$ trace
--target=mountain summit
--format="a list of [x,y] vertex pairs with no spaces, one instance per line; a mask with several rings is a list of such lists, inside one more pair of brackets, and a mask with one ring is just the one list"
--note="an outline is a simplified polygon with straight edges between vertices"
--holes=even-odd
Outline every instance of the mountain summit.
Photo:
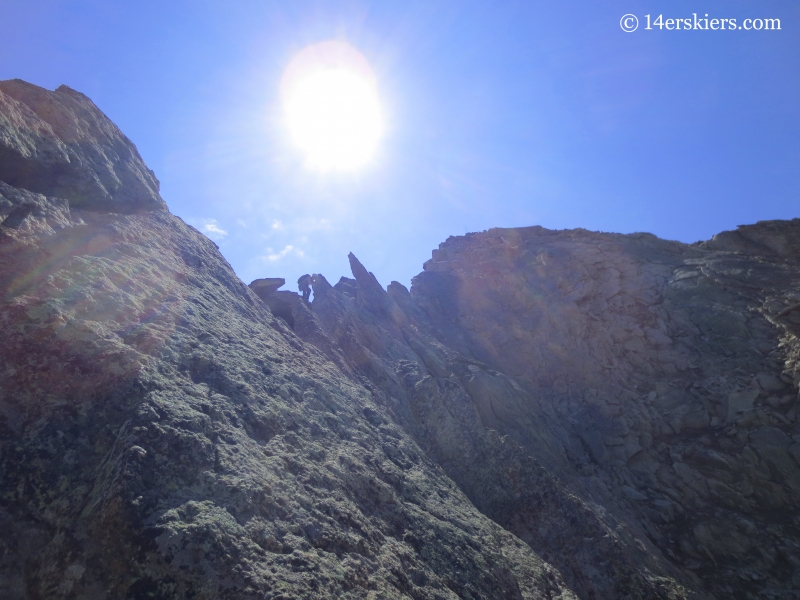
[[352,253],[352,276],[331,285],[322,274],[312,277],[313,303],[280,288],[279,272],[246,286],[210,241],[169,212],[135,147],[88,98],[62,85],[54,93],[15,79],[0,83],[0,587],[6,598],[259,598],[549,598],[792,598],[800,587],[800,433],[798,427],[800,363],[800,220],[759,222],[690,246],[642,234],[626,235],[528,228],[496,229],[447,239],[408,288],[394,281],[385,289]]

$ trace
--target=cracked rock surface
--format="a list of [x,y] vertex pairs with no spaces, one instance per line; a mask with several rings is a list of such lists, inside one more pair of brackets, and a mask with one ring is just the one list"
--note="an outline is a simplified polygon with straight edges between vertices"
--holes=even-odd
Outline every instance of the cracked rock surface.
[[63,86],[53,93],[16,80],[0,84],[0,586],[6,598],[508,598],[535,599],[666,598],[795,598],[800,587],[800,435],[797,424],[800,367],[800,221],[762,222],[690,246],[644,234],[622,235],[537,228],[499,229],[447,239],[408,290],[394,281],[385,290],[352,254],[352,276],[332,285],[321,274],[313,278],[313,303],[282,290],[272,272],[252,289],[240,281],[211,241],[169,213],[135,147],[86,97]]

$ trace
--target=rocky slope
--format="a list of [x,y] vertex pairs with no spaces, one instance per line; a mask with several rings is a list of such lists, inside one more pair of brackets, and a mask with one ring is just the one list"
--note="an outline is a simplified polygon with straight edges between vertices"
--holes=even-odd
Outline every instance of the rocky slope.
[[450,239],[437,249],[409,290],[394,281],[385,290],[352,254],[352,276],[332,285],[320,274],[310,305],[272,279],[244,286],[210,241],[169,213],[136,149],[85,96],[62,86],[53,93],[17,80],[0,82],[0,565],[0,587],[8,598],[795,598],[800,588],[800,433],[797,425],[800,348],[800,221],[759,223],[689,246],[643,234],[619,235],[534,228],[495,230]]

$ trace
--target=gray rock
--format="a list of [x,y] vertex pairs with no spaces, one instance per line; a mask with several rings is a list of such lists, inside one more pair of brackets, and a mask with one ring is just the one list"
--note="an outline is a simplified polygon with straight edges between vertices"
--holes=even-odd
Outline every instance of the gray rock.
[[264,278],[262,279],[257,279],[250,283],[249,286],[259,298],[266,302],[268,296],[269,296],[285,284],[285,279],[281,278]]
[[790,438],[779,429],[775,427],[763,427],[750,433],[750,440],[752,445],[759,457],[776,470],[779,476],[786,477],[790,476],[797,472],[798,468],[796,463],[791,457],[788,451],[791,442]]
[[726,407],[727,421],[731,422],[736,419],[739,414],[750,410],[753,408],[755,400],[758,398],[759,394],[758,390],[752,389],[746,389],[740,391],[732,392],[728,397]]
[[756,376],[761,389],[771,392],[775,392],[783,390],[786,387],[781,378],[773,374],[761,372]]
[[17,79],[0,81],[0,181],[35,193],[69,200],[70,206],[125,213],[146,210],[166,210],[166,205],[159,195],[159,184],[153,173],[144,164],[135,147],[105,115],[85,96],[63,85],[52,92]]

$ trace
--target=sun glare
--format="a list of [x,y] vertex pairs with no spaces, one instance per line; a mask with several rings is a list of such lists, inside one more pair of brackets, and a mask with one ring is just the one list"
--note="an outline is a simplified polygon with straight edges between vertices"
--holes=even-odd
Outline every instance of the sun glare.
[[353,171],[367,164],[374,154],[383,132],[383,122],[375,78],[364,56],[345,42],[331,41],[312,45],[303,50],[291,61],[282,78],[281,91],[285,122],[293,144],[305,155],[307,166],[320,171]]

